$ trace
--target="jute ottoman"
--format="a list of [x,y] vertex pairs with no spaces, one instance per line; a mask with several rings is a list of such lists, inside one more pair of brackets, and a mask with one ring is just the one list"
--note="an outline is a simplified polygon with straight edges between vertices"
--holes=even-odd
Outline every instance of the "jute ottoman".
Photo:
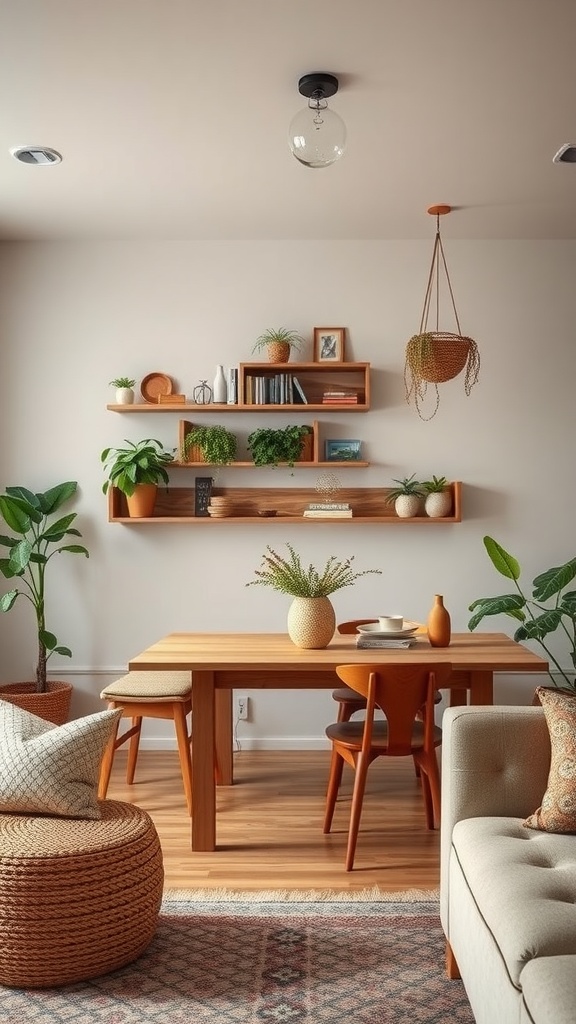
[[135,960],[149,944],[156,929],[163,888],[163,867],[160,843],[151,818],[137,806],[120,801],[101,800],[102,819],[86,820],[0,813],[0,984],[12,987],[53,987],[84,980],[110,972]]

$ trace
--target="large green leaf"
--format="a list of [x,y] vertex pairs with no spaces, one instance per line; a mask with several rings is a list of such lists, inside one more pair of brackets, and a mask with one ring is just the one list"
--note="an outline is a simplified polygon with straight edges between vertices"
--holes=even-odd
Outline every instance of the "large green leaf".
[[[6,495],[0,495],[0,513],[8,526],[16,533],[24,535],[29,531],[31,524],[31,516],[19,499],[13,498]],[[35,521],[41,521],[41,516]],[[36,515],[35,510],[30,510]]]
[[469,607],[469,611],[474,611],[475,613],[469,621],[468,627],[472,632],[482,619],[487,616],[491,616],[499,614],[508,614],[515,618],[523,620],[524,616],[522,610],[525,606],[526,602],[524,598],[520,595],[511,594],[488,598],[483,598],[475,600]]
[[32,508],[36,510],[40,510],[40,503],[38,495],[37,495],[26,488],[19,486],[10,486],[5,489],[7,494],[20,499]]
[[18,590],[13,590],[3,595],[0,599],[0,610],[7,611],[11,609],[15,601],[19,594]]
[[492,538],[486,535],[483,540],[486,550],[496,570],[502,575],[513,580],[518,580],[520,576],[520,566],[517,560]]
[[17,543],[18,543],[17,539],[13,537],[9,537],[5,535],[0,535],[0,545],[11,548]]
[[65,551],[73,553],[83,554],[87,557],[89,557],[89,554],[86,548],[80,545],[65,545],[57,549],[58,553]]
[[27,567],[31,559],[32,550],[32,546],[28,540],[24,538],[12,548],[9,561],[15,573],[19,573]]
[[56,636],[52,633],[46,630],[40,630],[38,636],[41,643],[45,646],[47,650],[51,651],[55,649],[58,643]]
[[64,537],[69,527],[76,517],[77,513],[73,513],[61,518],[53,523],[44,531],[41,533],[40,540],[59,541]]
[[44,515],[48,515],[55,511],[71,497],[76,492],[77,486],[77,481],[68,481],[57,485],[42,493],[38,493],[36,496],[39,502],[40,508]]
[[533,582],[533,596],[536,601],[544,601],[556,594],[571,582],[576,577],[576,557],[559,567],[552,568],[537,576]]
[[576,591],[571,591],[565,593],[562,597],[559,607],[569,615],[572,617],[576,617]]
[[550,609],[533,619],[527,619],[521,627],[516,631],[515,640],[521,640],[530,639],[541,640],[550,633],[555,631],[560,623],[562,614],[559,609]]

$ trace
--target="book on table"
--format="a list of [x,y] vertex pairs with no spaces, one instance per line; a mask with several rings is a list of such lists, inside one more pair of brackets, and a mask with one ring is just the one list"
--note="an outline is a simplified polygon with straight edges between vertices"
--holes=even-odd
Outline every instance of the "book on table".
[[327,509],[323,510],[319,509],[305,509],[302,516],[309,518],[352,518],[353,514],[353,509]]

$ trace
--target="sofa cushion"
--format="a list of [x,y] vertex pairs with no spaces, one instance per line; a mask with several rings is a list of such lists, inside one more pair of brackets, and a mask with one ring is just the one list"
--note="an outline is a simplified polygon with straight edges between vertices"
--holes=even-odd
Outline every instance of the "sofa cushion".
[[452,855],[457,857],[463,874],[485,924],[494,937],[504,959],[511,982],[520,988],[523,966],[535,957],[567,954],[576,955],[576,837],[525,829],[520,818],[482,817],[461,820],[455,824],[452,837]]
[[546,792],[543,797],[541,806],[525,820],[524,824],[529,828],[559,833],[576,833],[576,695],[540,687],[535,691],[544,711],[551,741],[551,761]]
[[121,716],[121,710],[108,710],[56,726],[8,702],[0,700],[0,812],[25,814],[32,813],[76,818],[97,819],[102,816],[96,796],[102,755],[116,722]]
[[521,977],[522,993],[521,1024],[550,1024],[574,1024],[576,1003],[576,957],[572,956],[539,957],[526,965]]

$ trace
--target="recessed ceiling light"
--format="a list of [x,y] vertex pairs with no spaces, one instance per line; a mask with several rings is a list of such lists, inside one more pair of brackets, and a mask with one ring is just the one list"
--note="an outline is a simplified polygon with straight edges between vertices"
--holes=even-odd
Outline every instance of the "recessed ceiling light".
[[562,162],[569,163],[576,163],[576,144],[567,143],[563,145],[553,157],[553,162],[556,163]]
[[10,149],[10,154],[17,160],[26,164],[49,165],[62,162],[62,155],[52,148],[40,146],[22,146]]

